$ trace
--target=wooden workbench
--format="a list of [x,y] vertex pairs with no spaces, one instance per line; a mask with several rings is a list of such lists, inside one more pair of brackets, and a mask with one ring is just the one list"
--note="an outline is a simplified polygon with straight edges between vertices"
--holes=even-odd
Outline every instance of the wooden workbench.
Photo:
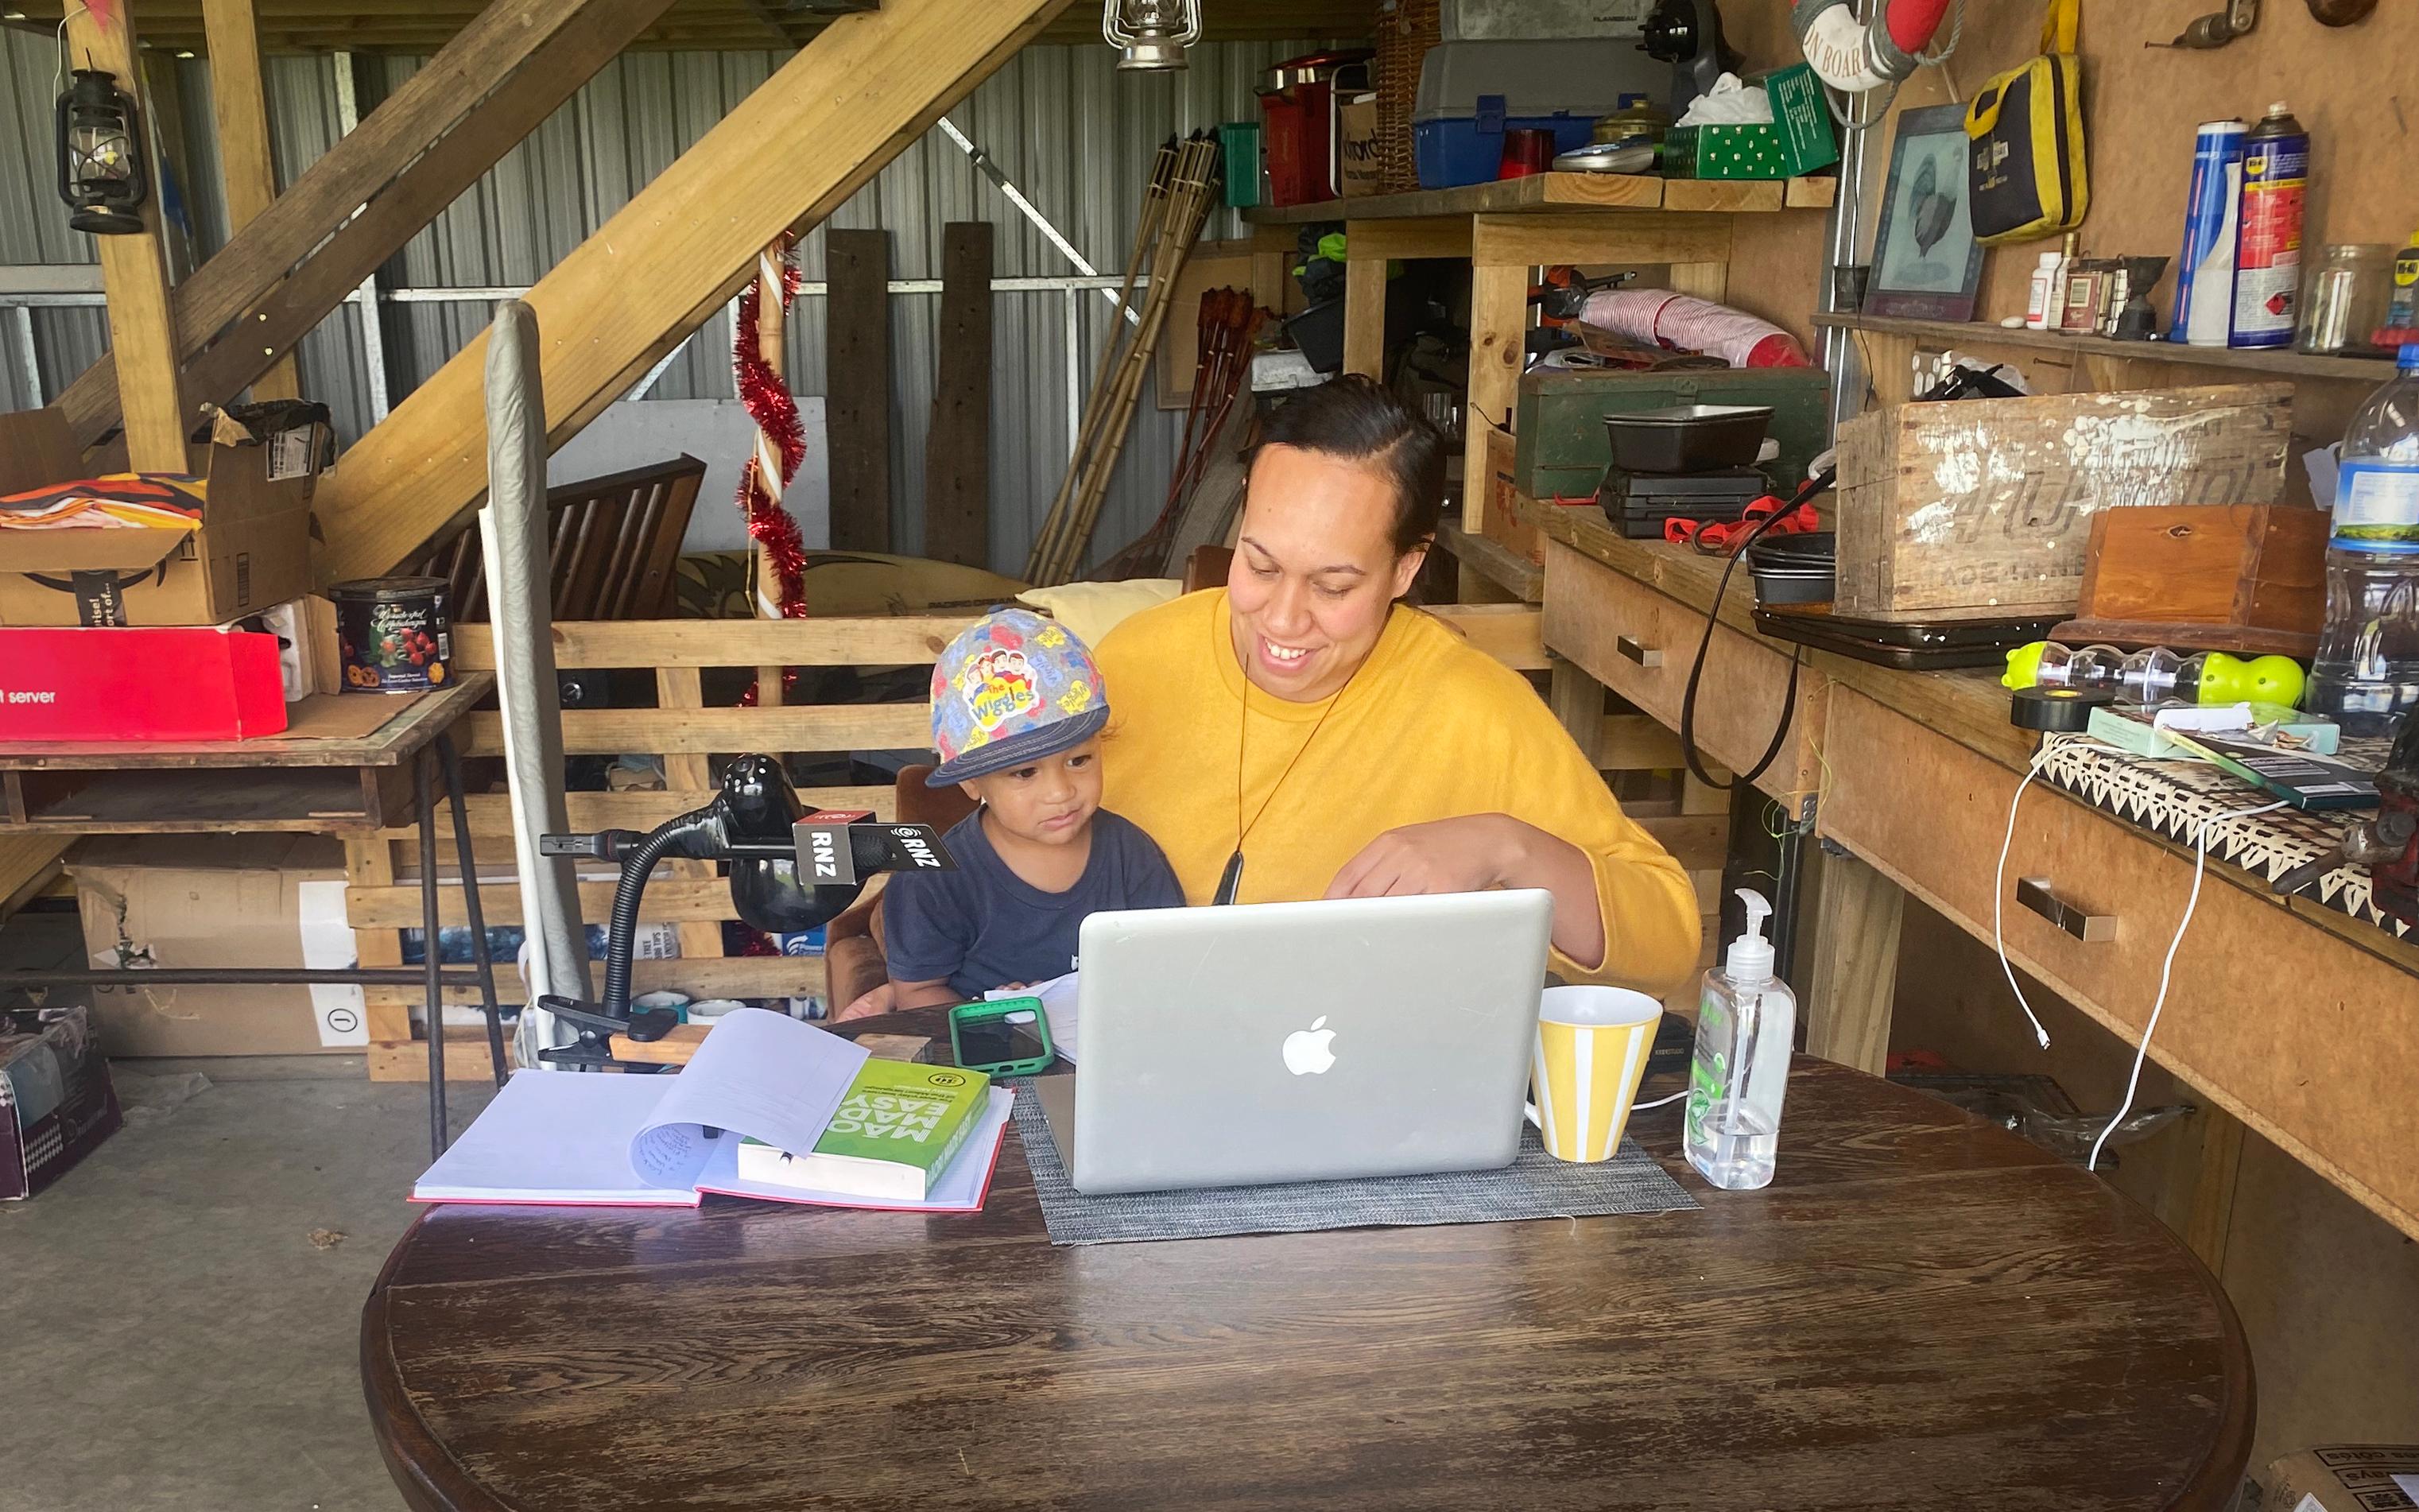
[[[1994,937],[1995,874],[2011,802],[2035,751],[2034,737],[2007,724],[2007,695],[1990,671],[1906,672],[1807,651],[1783,753],[1759,785],[1847,856],[1826,856],[1806,1002],[1810,1049],[1830,1058],[1878,1072],[1887,1047],[1903,903],[1911,894],[1985,943]],[[2150,1056],[2218,1108],[2272,1141],[2397,1227],[2419,1238],[2419,1166],[2409,1159],[2408,1088],[2419,1075],[2419,949],[2305,899],[2278,899],[2262,880],[2214,858],[2174,972]],[[2130,1043],[2139,1041],[2192,881],[2193,852],[2036,782],[2021,800],[1999,906],[2010,961]],[[1621,538],[1595,510],[1526,505],[1548,536],[1542,633],[1548,651],[1669,724],[1722,564],[1680,547]],[[1743,574],[1720,606],[1699,712],[1699,744],[1723,764],[1746,765],[1769,738],[1794,648],[1755,634]],[[2050,891],[2085,914],[2117,920],[2113,938],[2085,941],[2015,902],[2017,878],[2046,878]],[[2204,1162],[2231,1159],[2224,1137],[2205,1145]]]
[[[1835,179],[1690,180],[1594,174],[1549,173],[1458,188],[1245,210],[1244,218],[1262,228],[1342,221],[1347,234],[1344,368],[1347,372],[1381,376],[1388,261],[1448,257],[1471,264],[1471,344],[1464,436],[1462,537],[1473,546],[1485,539],[1485,466],[1489,432],[1510,430],[1522,364],[1533,269],[1548,265],[1665,266],[1669,288],[1718,301],[1725,297],[1735,216],[1829,208]],[[1477,596],[1477,583],[1491,584],[1492,596],[1518,596],[1519,584],[1502,580],[1487,557],[1462,553],[1465,601]]]

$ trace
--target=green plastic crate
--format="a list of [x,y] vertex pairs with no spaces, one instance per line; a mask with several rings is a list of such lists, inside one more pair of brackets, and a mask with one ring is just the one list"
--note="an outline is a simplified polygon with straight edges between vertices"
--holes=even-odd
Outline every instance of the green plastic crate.
[[1780,456],[1766,470],[1783,488],[1796,484],[1823,445],[1828,396],[1828,377],[1819,368],[1758,368],[1754,369],[1687,369],[1648,372],[1539,369],[1522,377],[1518,402],[1515,440],[1515,483],[1524,494],[1536,499],[1591,497],[1596,492],[1611,461],[1605,415],[1698,404],[1771,406],[1776,413],[1767,434],[1780,442]]

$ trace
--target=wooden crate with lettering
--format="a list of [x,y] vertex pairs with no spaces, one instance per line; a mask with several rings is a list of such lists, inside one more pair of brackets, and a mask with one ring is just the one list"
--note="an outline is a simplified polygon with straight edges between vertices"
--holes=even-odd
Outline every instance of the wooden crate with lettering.
[[2272,503],[2282,498],[2290,426],[2290,384],[2264,383],[1897,405],[1848,421],[1840,430],[1837,612],[1889,620],[1999,618],[2072,613],[2078,599],[2092,517],[2102,510],[2133,505]]
[[[705,708],[701,673],[715,668],[928,667],[970,616],[784,620],[694,620],[560,623],[554,626],[554,656],[562,671],[653,669],[656,706],[564,711],[562,721],[566,755],[659,754],[669,780],[666,791],[569,794],[569,822],[575,830],[621,827],[642,831],[711,800],[723,759],[748,751],[791,755],[928,747],[930,708],[920,681],[912,699],[889,702]],[[635,989],[674,988],[697,996],[759,997],[809,995],[822,989],[821,962],[798,958],[724,958],[721,921],[735,918],[727,885],[707,862],[673,861],[659,865],[646,893],[640,921],[673,923],[681,939],[680,958],[636,963]],[[416,829],[403,826],[348,842],[348,912],[363,965],[401,964],[401,931],[421,927]],[[370,1076],[381,1080],[424,1080],[427,1044],[413,1038],[412,1012],[424,996],[418,988],[367,988]],[[496,880],[513,872],[508,799],[499,791],[468,800],[482,876],[481,904],[490,926],[520,923],[518,890]],[[886,784],[803,789],[808,804],[892,813],[894,788]],[[447,1035],[448,1075],[485,1076],[489,1063],[481,1032],[458,1026]],[[457,733],[466,759],[502,754],[501,717],[491,712],[471,715]],[[455,628],[456,661],[465,669],[493,669],[493,641],[485,625]],[[583,918],[595,924],[608,918],[614,883],[600,879],[580,885]],[[448,887],[439,918],[448,926],[465,922],[458,887]],[[508,1002],[517,1000],[517,980],[508,961],[499,963],[499,987]],[[440,866],[452,868],[451,837],[440,818]],[[476,992],[447,989],[448,1005],[475,1005]]]

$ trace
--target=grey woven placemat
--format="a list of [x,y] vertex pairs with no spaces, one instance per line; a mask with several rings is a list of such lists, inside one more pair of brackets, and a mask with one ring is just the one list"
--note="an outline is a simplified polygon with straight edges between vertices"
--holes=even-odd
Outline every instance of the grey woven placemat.
[[1629,1137],[1611,1161],[1583,1165],[1558,1161],[1544,1152],[1533,1129],[1525,1129],[1521,1151],[1509,1167],[1487,1171],[1094,1196],[1074,1191],[1031,1083],[1018,1082],[1012,1117],[1030,1168],[1052,1243],[1063,1245],[1313,1231],[1362,1227],[1407,1227],[1694,1210],[1697,1201]]

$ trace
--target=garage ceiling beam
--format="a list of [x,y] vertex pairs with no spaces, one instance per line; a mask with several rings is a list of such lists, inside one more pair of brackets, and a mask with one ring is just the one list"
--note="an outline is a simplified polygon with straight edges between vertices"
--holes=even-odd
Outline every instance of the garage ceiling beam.
[[[496,0],[174,291],[175,344],[193,399],[223,402],[267,369],[358,285],[670,6],[671,0]],[[65,391],[57,401],[80,441],[89,447],[119,424],[115,359],[105,355]],[[310,272],[308,298],[285,285]]]

